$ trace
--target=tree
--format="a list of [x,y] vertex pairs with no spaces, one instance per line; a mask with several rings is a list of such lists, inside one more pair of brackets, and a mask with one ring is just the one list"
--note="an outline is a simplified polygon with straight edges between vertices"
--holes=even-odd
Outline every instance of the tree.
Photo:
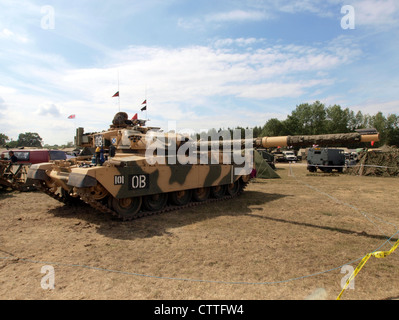
[[262,129],[261,134],[261,136],[281,136],[286,134],[287,130],[284,122],[281,121],[276,118],[271,118],[273,119],[268,120]]
[[326,133],[345,133],[349,132],[349,129],[351,117],[351,113],[349,109],[347,108],[343,110],[340,105],[335,105],[327,108],[326,112],[327,116]]
[[297,135],[301,134],[306,135],[314,135],[321,134],[325,132],[326,124],[326,110],[324,104],[318,101],[317,101],[310,105],[308,103],[297,106],[295,110],[288,117],[286,121],[286,125],[288,130],[291,135]]
[[27,133],[23,133],[19,134],[18,142],[17,146],[20,147],[36,147],[41,148],[42,146],[43,141],[41,137],[40,137],[38,133],[26,132]]
[[2,146],[6,144],[7,142],[8,140],[9,142],[9,137],[6,135],[2,133],[0,133],[0,145]]
[[390,145],[394,145],[398,147],[399,147],[399,116],[395,115],[396,114],[392,114],[387,117],[387,132],[386,137],[387,139],[386,144]]

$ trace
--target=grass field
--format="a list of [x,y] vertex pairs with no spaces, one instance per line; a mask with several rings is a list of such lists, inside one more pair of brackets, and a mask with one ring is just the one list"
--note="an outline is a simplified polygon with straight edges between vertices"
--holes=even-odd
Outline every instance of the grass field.
[[[341,281],[348,273],[341,273],[343,266],[348,264],[355,268],[363,256],[375,250],[389,250],[398,238],[399,215],[398,178],[359,177],[340,174],[309,174],[302,164],[278,164],[277,171],[281,179],[252,181],[242,196],[230,201],[220,202],[144,218],[130,222],[121,222],[95,211],[88,206],[68,207],[39,192],[24,193],[12,192],[0,192],[0,299],[249,299],[272,300],[336,299],[341,290]],[[342,299],[399,299],[399,265],[398,252],[384,259],[371,258],[354,281],[354,289],[345,291]],[[42,277],[41,268],[46,265],[53,266],[55,273],[55,290],[44,290],[41,286]]]

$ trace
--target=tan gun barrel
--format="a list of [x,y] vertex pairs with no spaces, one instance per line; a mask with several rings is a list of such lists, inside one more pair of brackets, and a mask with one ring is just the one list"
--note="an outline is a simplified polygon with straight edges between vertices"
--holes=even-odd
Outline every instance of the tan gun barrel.
[[379,133],[368,134],[352,133],[345,133],[341,134],[335,134],[315,135],[293,136],[267,137],[263,137],[255,139],[254,142],[255,147],[259,147],[268,148],[277,147],[298,146],[309,147],[314,145],[323,146],[345,146],[351,144],[365,142],[376,142],[380,140]]

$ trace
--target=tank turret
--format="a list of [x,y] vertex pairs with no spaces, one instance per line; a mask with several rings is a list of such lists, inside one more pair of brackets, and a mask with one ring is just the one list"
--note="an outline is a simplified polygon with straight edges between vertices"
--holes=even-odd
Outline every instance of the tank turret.
[[75,141],[78,146],[92,150],[94,159],[77,158],[65,161],[56,161],[31,166],[28,173],[28,178],[33,180],[38,189],[58,200],[66,203],[84,201],[99,211],[112,214],[124,220],[132,220],[143,216],[182,208],[192,205],[230,199],[241,194],[253,176],[253,150],[260,147],[265,148],[288,146],[300,146],[348,144],[379,140],[378,133],[374,131],[369,132],[313,136],[295,136],[254,138],[250,136],[245,139],[217,139],[213,141],[198,141],[188,136],[171,132],[165,133],[159,128],[146,126],[146,121],[134,118],[130,120],[125,112],[116,114],[108,130],[94,133],[84,133],[84,128],[78,128]]

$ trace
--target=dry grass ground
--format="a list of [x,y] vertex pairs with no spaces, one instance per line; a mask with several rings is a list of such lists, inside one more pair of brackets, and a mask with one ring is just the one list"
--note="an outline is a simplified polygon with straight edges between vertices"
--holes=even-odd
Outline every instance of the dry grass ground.
[[[293,164],[291,176],[288,165],[278,165],[278,172],[282,178],[277,180],[254,180],[243,195],[231,201],[200,206],[129,222],[114,221],[111,217],[96,213],[89,206],[67,207],[41,193],[0,192],[0,299],[223,299],[300,300],[312,297],[328,299],[335,299],[341,291],[341,280],[346,274],[341,273],[341,267],[348,263],[355,268],[364,255],[379,248],[388,251],[387,237],[394,235],[392,243],[398,239],[399,213],[398,178],[361,177],[342,175],[309,174],[301,164]],[[355,280],[355,290],[346,290],[342,299],[397,299],[399,295],[399,277],[398,252],[384,259],[371,258]],[[50,264],[55,269],[55,290],[43,290],[41,267]]]

